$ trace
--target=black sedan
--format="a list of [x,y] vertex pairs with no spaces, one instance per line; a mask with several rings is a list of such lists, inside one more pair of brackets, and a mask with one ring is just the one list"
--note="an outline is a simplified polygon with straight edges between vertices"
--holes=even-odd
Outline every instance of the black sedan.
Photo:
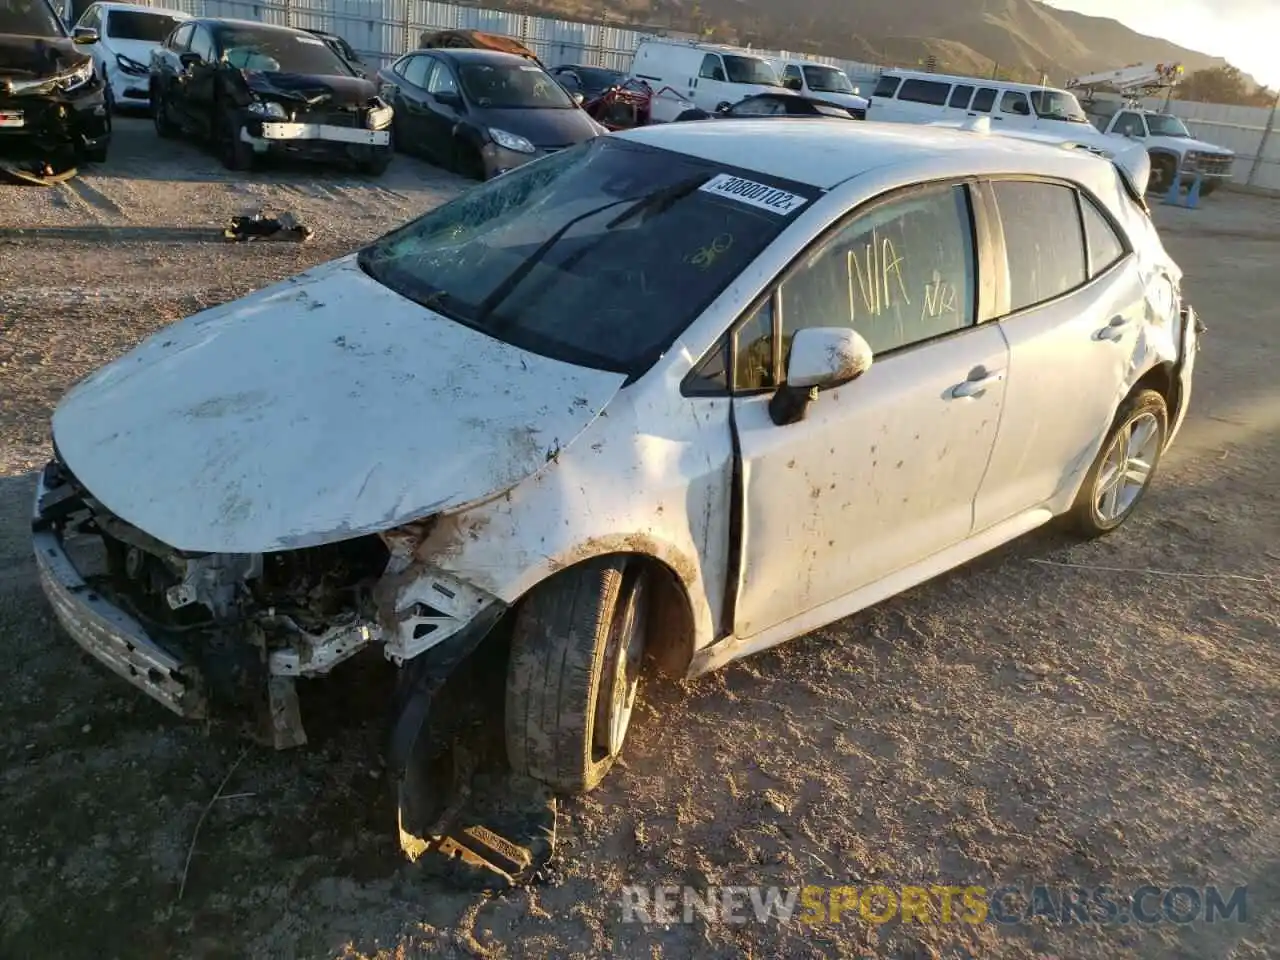
[[480,49],[431,49],[410,52],[379,72],[382,96],[395,107],[394,138],[398,147],[481,181],[524,163],[607,132],[600,124],[596,123],[542,67],[516,54]]
[[184,20],[152,56],[150,83],[153,116],[157,132],[166,138],[182,132],[212,143],[228,169],[247,170],[260,155],[279,154],[319,159],[348,159],[366,173],[382,174],[391,159],[392,108],[378,97],[376,83],[359,75],[320,38],[309,32],[248,21],[219,19]]
[[104,99],[104,85],[95,73],[93,58],[84,51],[84,46],[98,42],[95,30],[78,30],[72,38],[47,0],[0,1],[0,154],[70,167],[80,160],[105,160],[111,129]]
[[551,68],[550,73],[571,94],[581,94],[586,102],[596,98],[612,87],[622,85],[627,79],[627,73],[600,67],[577,65],[561,65]]
[[797,94],[768,92],[750,96],[713,114],[698,110],[688,110],[676,117],[677,121],[707,119],[758,119],[762,117],[801,117],[843,119],[865,119],[865,111]]

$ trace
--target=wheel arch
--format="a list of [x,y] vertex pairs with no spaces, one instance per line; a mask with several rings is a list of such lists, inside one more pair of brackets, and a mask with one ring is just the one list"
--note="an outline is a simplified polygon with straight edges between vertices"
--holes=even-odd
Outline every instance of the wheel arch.
[[1168,419],[1171,424],[1176,421],[1181,402],[1181,387],[1174,363],[1170,361],[1162,361],[1151,367],[1138,378],[1127,393],[1125,399],[1145,389],[1150,389],[1159,393],[1166,403]]

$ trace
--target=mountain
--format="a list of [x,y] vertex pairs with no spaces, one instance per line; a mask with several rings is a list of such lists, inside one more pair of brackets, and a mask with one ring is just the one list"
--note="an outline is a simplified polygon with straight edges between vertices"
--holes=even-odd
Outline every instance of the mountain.
[[[1053,83],[1063,83],[1076,76],[1136,62],[1182,62],[1187,73],[1223,65],[1227,62],[1135,31],[1114,20],[1057,9],[1031,0],[820,0],[603,0],[610,16],[637,24],[657,24],[673,30],[703,33],[713,40],[911,67],[936,57],[938,71],[990,75],[997,70],[1004,77],[1038,81],[1043,71]],[[563,16],[599,22],[599,0],[533,0],[533,5]]]

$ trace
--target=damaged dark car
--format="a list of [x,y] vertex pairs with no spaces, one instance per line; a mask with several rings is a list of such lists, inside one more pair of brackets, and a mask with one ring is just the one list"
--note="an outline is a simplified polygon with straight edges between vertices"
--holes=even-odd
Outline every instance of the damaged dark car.
[[47,0],[0,0],[0,158],[13,158],[67,166],[83,161],[105,161],[111,134],[111,122],[104,102],[104,86],[95,73],[93,59],[82,49],[98,40],[93,30],[77,30],[73,38]]
[[249,170],[257,159],[270,155],[327,161],[350,161],[367,174],[380,175],[390,163],[392,108],[378,96],[375,84],[361,76],[322,39],[309,32],[248,21],[220,19],[196,19],[183,22],[151,57],[151,104],[157,133],[165,138],[185,134],[208,142],[229,170]]

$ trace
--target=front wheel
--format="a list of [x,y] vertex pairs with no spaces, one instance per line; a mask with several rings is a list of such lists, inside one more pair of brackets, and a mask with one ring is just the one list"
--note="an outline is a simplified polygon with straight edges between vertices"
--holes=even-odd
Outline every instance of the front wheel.
[[1152,159],[1151,171],[1148,188],[1149,193],[1162,194],[1168,192],[1177,175],[1177,164],[1173,159],[1167,156],[1157,156]]
[[1067,517],[1068,525],[1078,534],[1087,538],[1100,536],[1117,528],[1132,515],[1153,480],[1163,450],[1168,429],[1168,413],[1164,398],[1154,390],[1142,390],[1127,398],[1122,405]]
[[153,86],[151,90],[151,106],[153,122],[157,135],[162,138],[172,138],[176,136],[178,131],[176,126],[171,120],[169,116],[167,98],[158,88]]
[[252,168],[254,157],[252,146],[241,139],[242,125],[234,110],[224,110],[222,114],[218,139],[218,147],[221,159],[225,168],[234,171],[244,171]]
[[638,693],[648,623],[649,575],[643,564],[620,556],[592,560],[565,571],[537,587],[522,605],[514,625],[506,685],[505,728],[508,759],[515,772],[528,775],[563,793],[582,793],[596,788],[620,754]]

